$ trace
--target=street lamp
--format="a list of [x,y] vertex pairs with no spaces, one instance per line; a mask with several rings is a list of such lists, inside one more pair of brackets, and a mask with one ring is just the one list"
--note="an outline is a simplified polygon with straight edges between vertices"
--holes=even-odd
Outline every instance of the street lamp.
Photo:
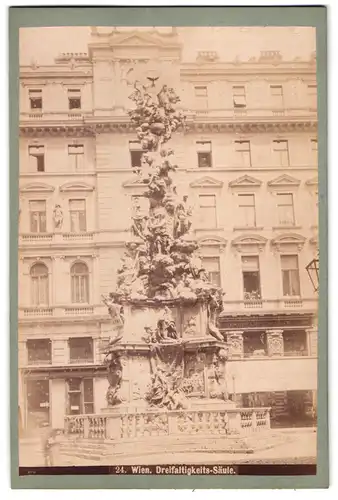
[[319,288],[319,259],[315,257],[306,267],[306,269],[312,284],[315,292],[317,292]]

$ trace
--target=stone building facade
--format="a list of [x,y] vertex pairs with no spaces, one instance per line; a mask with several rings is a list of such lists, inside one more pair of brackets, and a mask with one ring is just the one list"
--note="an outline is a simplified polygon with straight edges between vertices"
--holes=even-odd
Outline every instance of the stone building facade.
[[318,191],[317,168],[316,58],[310,50],[307,57],[284,60],[280,52],[273,50],[259,51],[257,56],[246,60],[223,61],[217,51],[200,51],[194,59],[182,58],[182,39],[179,30],[120,31],[92,28],[87,53],[59,54],[52,66],[39,66],[37,62],[20,68],[19,367],[20,371],[19,404],[25,428],[34,428],[40,420],[48,420],[55,427],[62,427],[65,414],[98,413],[106,406],[105,396],[107,385],[100,347],[111,334],[110,318],[101,297],[115,288],[116,273],[126,242],[132,238],[130,228],[133,211],[143,208],[139,196],[142,188],[131,169],[139,164],[140,148],[127,115],[134,81],[142,75],[159,73],[163,79],[177,90],[187,117],[185,130],[176,134],[172,142],[178,165],[177,179],[181,194],[187,194],[194,209],[193,230],[200,243],[200,255],[212,280],[222,285],[224,292],[224,309],[219,319],[219,327],[226,332],[230,348],[228,367],[229,391],[233,399],[244,405],[273,406],[272,422],[289,418],[304,421],[314,412],[317,383],[317,337],[316,322],[317,298],[304,268],[317,254],[317,209]]

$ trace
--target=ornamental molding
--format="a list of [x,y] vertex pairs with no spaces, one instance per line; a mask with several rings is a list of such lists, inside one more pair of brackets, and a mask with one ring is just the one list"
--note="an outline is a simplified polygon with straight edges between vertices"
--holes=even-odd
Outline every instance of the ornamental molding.
[[293,233],[286,234],[280,235],[275,238],[271,241],[271,245],[278,251],[276,252],[282,252],[286,247],[290,247],[294,250],[300,251],[303,249],[306,239],[304,236]]
[[72,182],[64,184],[59,188],[60,192],[72,192],[77,191],[75,192],[82,191],[94,191],[95,187],[88,184],[84,182]]
[[[20,124],[20,135],[26,137],[42,137],[46,136],[55,137],[93,137],[97,134],[108,133],[118,133],[135,132],[135,128],[126,116],[117,116],[108,120],[101,118],[95,118],[96,123],[88,123],[77,125],[60,120],[59,123],[44,123],[40,118],[38,123],[36,123],[37,119],[26,120]],[[317,132],[317,121],[291,122],[279,121],[275,120],[270,122],[220,122],[219,119],[210,117],[203,117],[187,121],[184,128],[184,133],[244,133],[270,133]]]
[[55,187],[44,183],[30,183],[28,184],[23,185],[25,186],[20,187],[20,193],[51,193],[55,191]]
[[[242,235],[232,240],[232,245],[239,253],[243,253],[249,251],[252,253],[252,251],[258,252],[257,251],[261,252],[264,248],[268,240],[262,236],[258,235]],[[251,251],[250,249],[251,246]]]
[[229,183],[229,187],[233,188],[252,187],[260,187],[262,183],[262,181],[248,175],[244,175],[230,182]]
[[297,187],[300,185],[301,181],[295,178],[285,174],[283,174],[275,179],[268,182],[268,186],[271,187],[275,188],[284,187]]
[[317,247],[318,247],[318,236],[314,236],[310,238],[309,241],[310,245]]
[[208,176],[206,176],[202,178],[190,183],[190,187],[193,188],[222,188],[223,186],[223,182]]

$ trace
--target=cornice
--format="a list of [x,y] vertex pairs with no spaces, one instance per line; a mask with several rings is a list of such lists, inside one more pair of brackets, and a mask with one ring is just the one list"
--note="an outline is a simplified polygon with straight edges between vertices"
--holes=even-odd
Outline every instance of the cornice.
[[[206,132],[210,133],[225,133],[229,132],[240,133],[266,133],[301,132],[317,132],[317,120],[277,120],[279,119],[260,121],[225,121],[215,118],[206,118],[203,120],[197,120],[188,122],[185,127],[184,133],[189,133],[193,132],[202,133]],[[73,124],[63,123],[57,124],[27,121],[25,124],[20,123],[20,135],[25,137],[56,136],[66,136],[91,137],[98,134],[109,133],[122,133],[135,132],[135,127],[124,117],[119,118],[117,116],[114,120],[106,121],[100,121],[98,118],[96,123],[86,124]]]

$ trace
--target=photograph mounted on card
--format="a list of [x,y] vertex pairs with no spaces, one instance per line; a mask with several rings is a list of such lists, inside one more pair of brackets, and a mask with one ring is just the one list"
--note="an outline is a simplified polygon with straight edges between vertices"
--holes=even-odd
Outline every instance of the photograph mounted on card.
[[[326,187],[321,136],[317,102],[323,80],[317,69],[325,64],[325,49],[318,47],[317,24],[249,25],[244,21],[225,26],[193,24],[162,26],[160,14],[153,26],[128,24],[37,27],[20,27],[18,35],[19,121],[18,221],[17,290],[17,360],[19,438],[17,471],[19,478],[63,475],[109,476],[104,487],[131,487],[145,475],[158,487],[171,487],[165,478],[175,477],[176,489],[208,476],[208,487],[241,487],[237,480],[248,478],[246,486],[267,487],[268,475],[277,477],[279,487],[324,484],[317,452],[328,444],[318,422],[326,419],[325,357],[326,317],[319,309],[319,266],[325,279],[326,262],[319,261],[319,214]],[[190,11],[209,12],[207,7]]]

